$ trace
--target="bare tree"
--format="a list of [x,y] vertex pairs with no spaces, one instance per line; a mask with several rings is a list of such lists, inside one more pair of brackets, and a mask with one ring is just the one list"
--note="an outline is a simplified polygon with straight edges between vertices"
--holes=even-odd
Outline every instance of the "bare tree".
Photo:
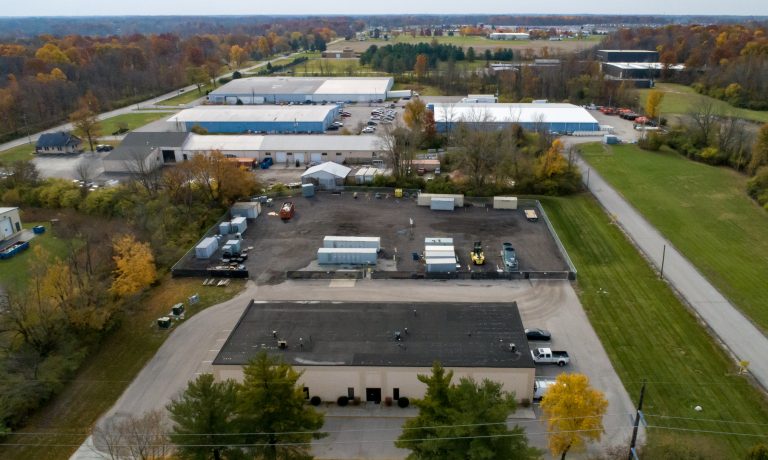
[[418,135],[413,132],[398,122],[394,125],[383,125],[379,133],[379,144],[387,157],[389,162],[392,166],[393,176],[397,178],[405,177],[409,174],[416,148],[418,147]]
[[96,177],[94,164],[86,158],[81,158],[75,169],[76,174],[78,179],[82,181],[85,184],[90,182]]
[[696,133],[696,137],[695,141],[698,146],[708,146],[716,129],[716,125],[720,115],[716,109],[714,103],[708,100],[702,99],[691,108],[689,115]]
[[128,157],[123,163],[125,168],[130,174],[133,180],[143,186],[149,193],[154,194],[159,190],[162,175],[159,166],[154,164],[151,157],[157,154],[157,149],[153,147],[149,155],[140,149],[135,150],[128,152]]
[[143,460],[159,460],[167,458],[173,450],[167,434],[168,430],[167,421],[163,412],[159,410],[154,410],[139,416],[128,415],[124,416],[116,415],[95,428],[93,432],[94,442],[99,450],[105,451],[111,460],[119,460],[123,458],[129,458]]

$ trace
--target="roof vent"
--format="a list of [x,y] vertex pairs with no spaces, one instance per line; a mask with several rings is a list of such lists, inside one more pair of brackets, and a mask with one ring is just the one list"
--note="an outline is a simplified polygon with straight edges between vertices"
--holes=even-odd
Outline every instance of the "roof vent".
[[285,340],[278,340],[277,345],[278,343],[278,348],[284,350],[287,348],[287,341]]
[[516,344],[512,343],[509,343],[508,346],[509,351],[512,353],[517,353],[517,348]]

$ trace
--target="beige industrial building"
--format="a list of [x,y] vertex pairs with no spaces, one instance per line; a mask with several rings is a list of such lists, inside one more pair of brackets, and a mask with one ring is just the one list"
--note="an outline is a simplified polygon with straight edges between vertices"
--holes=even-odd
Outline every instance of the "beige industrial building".
[[502,383],[504,391],[515,392],[515,398],[532,400],[535,375],[535,370],[516,303],[495,304],[451,303],[379,303],[259,302],[252,300],[212,364],[216,378],[242,380],[244,365],[261,351],[277,356],[303,373],[300,382],[307,398],[316,396],[331,403],[341,396],[358,397],[363,401],[377,403],[388,397],[396,400],[402,397],[419,398],[424,396],[427,387],[416,378],[420,374],[429,374],[433,363],[437,361],[454,372],[454,384],[462,377],[471,377],[479,381],[486,379]]

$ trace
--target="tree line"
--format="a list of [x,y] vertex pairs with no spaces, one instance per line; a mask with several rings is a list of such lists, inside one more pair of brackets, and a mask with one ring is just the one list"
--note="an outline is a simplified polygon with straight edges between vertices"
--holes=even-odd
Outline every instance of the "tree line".
[[[115,327],[121,315],[140,304],[142,293],[175,263],[224,212],[237,198],[251,196],[259,187],[252,175],[216,152],[209,155],[199,155],[184,163],[162,171],[145,171],[142,160],[128,161],[131,179],[121,185],[90,190],[69,180],[41,179],[31,162],[19,162],[6,166],[12,175],[0,182],[0,200],[3,204],[24,207],[24,220],[48,220],[54,213],[59,220],[50,230],[67,245],[62,255],[48,254],[33,242],[34,255],[25,285],[4,286],[7,296],[0,298],[5,310],[0,319],[0,371],[5,377],[0,383],[0,428],[18,429],[29,414],[62,389],[90,351]],[[84,182],[89,180],[89,171],[79,171]]]

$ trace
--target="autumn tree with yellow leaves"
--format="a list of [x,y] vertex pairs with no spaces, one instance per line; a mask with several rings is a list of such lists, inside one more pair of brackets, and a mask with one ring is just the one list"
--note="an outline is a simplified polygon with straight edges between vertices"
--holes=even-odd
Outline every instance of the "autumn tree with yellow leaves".
[[591,387],[587,376],[576,373],[563,373],[558,376],[554,385],[549,387],[541,403],[543,418],[546,422],[549,434],[549,448],[553,456],[560,456],[561,460],[565,459],[569,451],[579,451],[584,449],[586,442],[599,441],[604,430],[602,420],[608,406],[608,402],[603,393]]
[[649,92],[646,100],[645,107],[646,116],[651,119],[655,119],[659,116],[660,112],[660,106],[662,101],[664,97],[664,93],[660,90],[654,89]]
[[113,241],[113,259],[116,265],[115,278],[110,289],[112,293],[119,297],[127,297],[138,293],[153,283],[157,279],[157,274],[153,255],[149,244],[137,241],[133,235],[122,235]]

